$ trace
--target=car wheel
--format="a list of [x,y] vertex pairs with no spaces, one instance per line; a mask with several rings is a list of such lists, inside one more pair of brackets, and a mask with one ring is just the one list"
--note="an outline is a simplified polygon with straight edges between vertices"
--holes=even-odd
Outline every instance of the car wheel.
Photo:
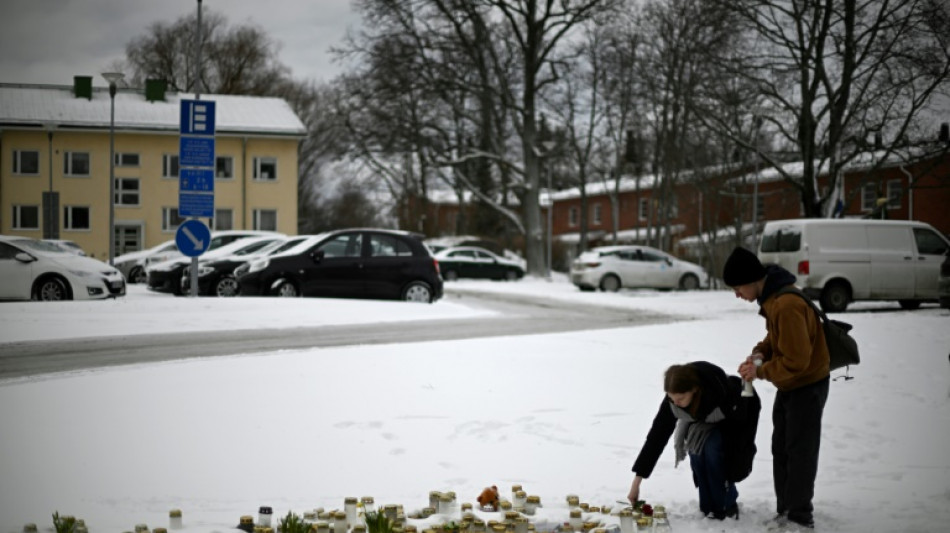
[[600,290],[608,292],[616,292],[620,289],[621,285],[619,278],[615,275],[610,274],[602,278],[600,285]]
[[225,276],[218,281],[215,285],[215,294],[219,297],[233,297],[238,295],[240,291],[240,286],[236,279],[232,276]]
[[688,291],[695,290],[699,288],[699,281],[698,277],[693,274],[685,274],[680,280],[679,285],[680,290]]
[[826,285],[820,297],[820,302],[822,310],[826,312],[843,312],[847,307],[851,298],[850,290],[847,284],[840,282],[834,282]]
[[508,281],[514,281],[520,278],[519,273],[513,270],[508,270],[505,275],[505,279]]
[[36,287],[34,291],[34,299],[42,301],[59,301],[72,299],[66,284],[62,279],[54,277],[49,277],[42,280]]
[[921,301],[917,300],[899,300],[898,302],[901,308],[905,310],[914,310],[919,309],[921,305]]
[[940,307],[946,309],[950,309],[950,297],[940,297],[938,301]]
[[130,274],[130,282],[136,284],[147,283],[147,275],[144,269],[140,267],[135,267]]
[[275,294],[280,297],[296,297],[299,295],[296,286],[290,281],[285,280],[280,282],[275,291]]
[[458,279],[458,275],[456,271],[452,270],[447,270],[443,275],[444,280],[447,281],[455,281]]
[[428,303],[432,302],[432,292],[431,288],[427,283],[419,281],[413,281],[403,291],[402,299],[406,301]]

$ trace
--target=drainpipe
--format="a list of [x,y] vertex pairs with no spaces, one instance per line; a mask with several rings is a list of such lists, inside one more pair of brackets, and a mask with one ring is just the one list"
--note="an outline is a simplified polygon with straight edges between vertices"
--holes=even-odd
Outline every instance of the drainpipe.
[[242,137],[242,159],[241,157],[242,165],[242,177],[241,184],[242,182],[241,201],[241,219],[242,229],[249,229],[246,222],[247,208],[247,136]]
[[907,176],[908,182],[908,220],[914,220],[913,213],[913,195],[912,180],[912,176],[906,169],[902,163],[898,168]]

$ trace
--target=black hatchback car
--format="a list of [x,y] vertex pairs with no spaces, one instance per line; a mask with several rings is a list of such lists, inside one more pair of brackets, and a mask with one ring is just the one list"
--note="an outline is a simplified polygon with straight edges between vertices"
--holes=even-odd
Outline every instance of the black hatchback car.
[[281,253],[251,261],[237,268],[234,272],[240,286],[240,295],[310,296],[394,299],[422,302],[434,302],[442,296],[442,282],[437,262],[423,243],[421,235],[402,231],[379,229],[344,229],[313,236]]

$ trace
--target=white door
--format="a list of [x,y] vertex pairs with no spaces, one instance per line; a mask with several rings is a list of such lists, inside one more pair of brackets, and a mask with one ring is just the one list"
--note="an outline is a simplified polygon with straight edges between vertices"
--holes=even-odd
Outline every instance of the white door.
[[650,276],[648,264],[642,260],[638,250],[633,249],[631,250],[622,250],[616,254],[617,259],[613,262],[621,278],[623,287],[641,287],[648,286]]
[[875,299],[896,299],[913,298],[915,273],[913,243],[910,228],[905,226],[869,226],[867,230],[870,256],[870,298]]
[[915,257],[915,279],[916,283],[915,294],[917,298],[935,299],[939,296],[937,290],[940,267],[950,246],[939,234],[927,228],[913,228],[914,238],[917,253]]
[[31,295],[32,271],[32,262],[24,263],[15,258],[16,254],[23,253],[20,249],[6,243],[0,242],[0,299],[29,299]]

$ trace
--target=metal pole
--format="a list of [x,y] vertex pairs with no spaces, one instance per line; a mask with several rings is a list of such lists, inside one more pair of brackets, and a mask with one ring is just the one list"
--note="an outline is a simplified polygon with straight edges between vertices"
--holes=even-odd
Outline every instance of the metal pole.
[[115,247],[114,199],[115,192],[114,171],[115,162],[114,141],[115,105],[115,96],[117,91],[116,82],[112,80],[109,85],[110,103],[110,156],[109,207],[109,264],[114,267]]
[[[202,0],[197,0],[197,30],[195,74],[195,99],[200,100],[201,82],[201,57],[202,39],[201,8]],[[196,256],[191,258],[190,271],[190,297],[198,297],[198,257]]]
[[547,164],[543,161],[545,171],[547,175],[548,202],[547,219],[547,277],[550,282],[552,278],[553,265],[552,260],[553,236],[553,231],[552,227],[553,221],[553,193],[551,171]]

